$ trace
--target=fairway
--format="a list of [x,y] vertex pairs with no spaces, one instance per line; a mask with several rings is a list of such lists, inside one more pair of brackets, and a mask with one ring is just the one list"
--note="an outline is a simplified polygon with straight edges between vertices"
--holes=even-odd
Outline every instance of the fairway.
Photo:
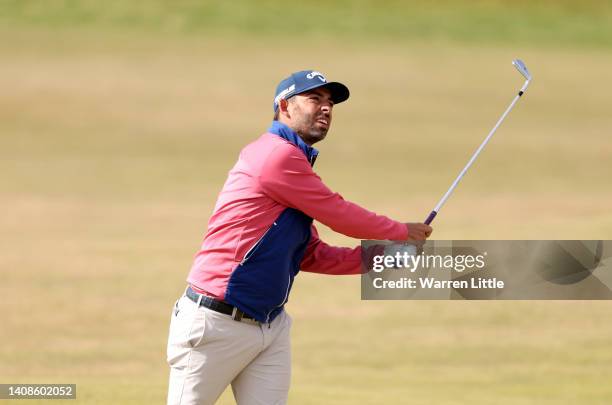
[[[612,142],[612,56],[607,45],[588,47],[498,43],[440,40],[381,41],[322,37],[261,40],[249,35],[123,34],[119,32],[36,29],[18,26],[2,29],[0,47],[0,265],[1,276],[0,382],[77,383],[78,404],[163,404],[167,387],[166,342],[171,306],[185,288],[184,282],[218,193],[242,146],[264,132],[272,119],[272,96],[278,81],[292,71],[312,67],[351,87],[351,99],[334,108],[334,122],[327,139],[316,147],[321,151],[315,170],[332,189],[369,209],[406,221],[423,221],[524,82],[509,62],[522,57],[534,76],[532,84],[434,222],[434,239],[610,239],[612,235]],[[359,278],[299,274],[287,308],[292,317],[293,370],[290,404],[603,404],[612,402],[612,305],[607,302],[461,302],[360,302]],[[347,246],[358,244],[318,224],[324,241]],[[235,403],[228,390],[219,404]]]

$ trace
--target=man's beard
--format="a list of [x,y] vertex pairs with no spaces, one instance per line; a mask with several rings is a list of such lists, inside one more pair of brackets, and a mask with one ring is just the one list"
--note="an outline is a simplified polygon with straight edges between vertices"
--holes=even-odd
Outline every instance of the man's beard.
[[306,122],[302,122],[299,129],[296,131],[304,141],[310,145],[323,140],[326,136],[329,129],[329,124],[327,128],[317,128],[316,123],[317,119],[307,120],[304,121],[315,122],[311,125],[307,125]]
[[314,129],[310,129],[312,130],[305,132],[307,133],[302,133],[298,132],[298,133],[302,138],[305,142],[311,145],[317,142],[321,141],[325,138],[328,131],[326,130]]

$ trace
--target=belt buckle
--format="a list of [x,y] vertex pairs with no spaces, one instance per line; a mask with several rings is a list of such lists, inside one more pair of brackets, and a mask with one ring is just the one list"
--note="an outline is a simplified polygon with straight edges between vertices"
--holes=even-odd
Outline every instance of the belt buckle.
[[237,321],[238,322],[242,321],[242,319],[244,315],[245,314],[236,307],[234,307],[231,315],[233,320]]

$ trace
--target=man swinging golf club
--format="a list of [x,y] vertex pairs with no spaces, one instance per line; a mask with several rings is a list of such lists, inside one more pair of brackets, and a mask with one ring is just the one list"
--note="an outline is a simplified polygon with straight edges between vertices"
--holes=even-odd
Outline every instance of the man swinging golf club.
[[184,295],[176,302],[172,315],[168,344],[168,361],[170,368],[168,404],[213,404],[230,383],[238,405],[286,403],[290,382],[290,333],[291,319],[284,309],[295,277],[299,270],[327,274],[358,274],[362,272],[360,247],[352,248],[331,247],[321,240],[313,223],[314,219],[347,236],[360,239],[395,240],[425,240],[433,232],[431,227],[421,223],[402,223],[374,213],[346,200],[326,186],[312,168],[319,152],[311,146],[325,138],[331,127],[333,105],[348,100],[349,90],[344,84],[328,81],[320,72],[308,70],[291,74],[277,86],[274,101],[274,120],[269,130],[242,150],[219,195],[200,250],[196,256],[187,280],[189,284]]

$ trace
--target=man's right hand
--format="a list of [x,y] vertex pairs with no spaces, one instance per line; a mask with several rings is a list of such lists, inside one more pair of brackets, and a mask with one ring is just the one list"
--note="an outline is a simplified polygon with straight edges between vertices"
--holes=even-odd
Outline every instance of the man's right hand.
[[421,223],[406,223],[408,234],[408,240],[421,241],[427,239],[431,234],[433,230],[431,226]]

